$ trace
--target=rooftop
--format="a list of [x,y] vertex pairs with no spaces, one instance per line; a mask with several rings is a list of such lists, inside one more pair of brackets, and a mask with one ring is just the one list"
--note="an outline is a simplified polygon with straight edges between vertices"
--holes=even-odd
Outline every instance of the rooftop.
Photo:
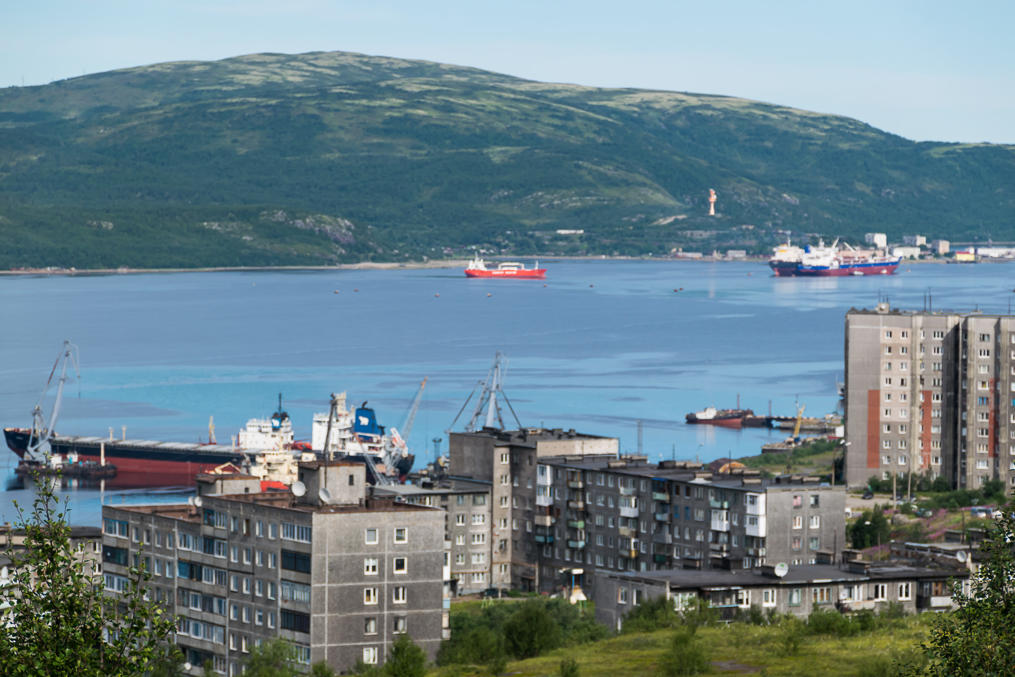
[[[327,513],[398,512],[436,509],[431,507],[407,503],[396,498],[367,498],[357,503],[339,504],[320,504],[301,502],[289,492],[278,491],[273,492],[242,494],[232,494],[209,496],[204,500],[219,500],[248,503],[306,513]],[[203,509],[186,504],[160,504],[158,505],[127,505],[107,506],[115,509],[160,516],[183,521],[200,522]]]
[[549,429],[541,428],[525,428],[514,430],[502,430],[494,428],[485,427],[480,430],[472,432],[454,432],[453,435],[481,437],[491,437],[499,441],[519,445],[533,445],[538,442],[545,441],[574,440],[579,439],[594,440],[615,439],[610,437],[579,433],[573,429],[565,430],[558,428]]

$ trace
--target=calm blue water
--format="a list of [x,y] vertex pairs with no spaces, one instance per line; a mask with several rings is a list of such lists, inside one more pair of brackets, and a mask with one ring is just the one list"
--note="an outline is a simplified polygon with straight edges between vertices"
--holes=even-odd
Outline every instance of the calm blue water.
[[[637,452],[637,420],[643,420],[643,450],[653,458],[713,458],[757,453],[761,443],[783,437],[784,433],[755,430],[734,431],[684,425],[684,414],[710,405],[750,407],[760,413],[793,414],[797,400],[814,416],[833,411],[842,370],[844,312],[852,306],[869,307],[885,296],[897,307],[922,307],[929,290],[935,308],[1007,312],[1012,301],[1015,269],[1010,265],[912,265],[891,277],[803,279],[774,278],[763,263],[599,262],[549,262],[548,281],[466,280],[459,269],[360,271],[157,274],[80,277],[13,277],[0,279],[0,316],[5,324],[0,340],[0,423],[25,426],[64,337],[80,346],[81,379],[68,385],[57,430],[66,434],[105,435],[126,425],[129,438],[189,441],[205,440],[209,415],[214,417],[219,441],[226,441],[251,417],[269,415],[280,391],[300,437],[309,438],[312,413],[327,410],[329,393],[346,390],[351,405],[367,399],[384,424],[399,426],[422,377],[429,380],[410,440],[420,466],[433,456],[433,438],[447,439],[445,431],[499,349],[509,360],[505,389],[523,425],[571,428],[620,438],[623,451]],[[99,501],[96,491],[68,491],[75,523],[98,523]],[[29,491],[10,488],[0,500],[0,521],[12,520],[11,498],[30,499]],[[147,493],[106,492],[105,501],[149,500]],[[17,458],[4,451],[0,471],[9,474]]]

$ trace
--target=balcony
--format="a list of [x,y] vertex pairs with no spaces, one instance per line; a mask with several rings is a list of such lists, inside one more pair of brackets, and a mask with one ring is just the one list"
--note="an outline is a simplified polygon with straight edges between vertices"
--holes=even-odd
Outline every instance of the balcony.
[[634,529],[627,527],[618,527],[618,533],[620,537],[626,538],[630,538],[635,537],[636,533]]
[[553,505],[553,498],[550,494],[544,495],[537,494],[536,499],[536,505],[544,507]]
[[536,543],[546,544],[550,544],[554,543],[554,535],[545,535],[537,534],[533,537]]
[[567,540],[567,547],[573,549],[584,549],[587,543],[583,540]]
[[653,555],[653,561],[658,564],[665,564],[669,557],[665,554],[657,554],[659,553]]
[[637,507],[633,507],[621,506],[619,509],[620,516],[627,518],[639,518],[639,510]]
[[669,512],[657,512],[654,516],[655,520],[659,522],[669,522]]
[[619,495],[624,496],[631,496],[635,494],[634,488],[624,487],[618,487],[618,491]]
[[922,609],[950,609],[953,605],[953,601],[951,597],[947,595],[917,595],[917,608]]
[[669,503],[671,499],[669,493],[663,492],[653,492],[652,495],[653,500],[661,502]]
[[584,483],[580,480],[569,480],[567,483],[568,488],[573,489],[580,490],[584,488]]
[[730,529],[730,523],[728,517],[725,519],[713,512],[710,525],[712,530],[715,531],[728,532]]
[[570,520],[566,523],[568,527],[576,529],[585,529],[585,520]]
[[666,532],[658,533],[654,534],[653,539],[653,543],[660,544],[671,544],[673,541],[673,536],[667,530]]
[[550,515],[538,515],[534,517],[534,522],[536,526],[549,527],[553,525],[556,521],[554,517]]
[[585,501],[578,499],[580,500],[568,500],[567,507],[576,510],[585,510]]
[[549,472],[547,472],[542,475],[537,475],[536,481],[537,485],[548,486],[552,486],[552,474]]
[[761,547],[759,548],[747,548],[746,552],[748,556],[755,556],[762,557],[766,556],[767,552],[766,548]]
[[756,524],[750,524],[749,520],[745,527],[744,526],[746,535],[750,536],[763,538],[767,536],[767,521],[765,517],[758,517]]
[[729,508],[729,501],[721,501],[714,499],[710,499],[709,502],[710,507],[714,509],[724,509],[724,510]]

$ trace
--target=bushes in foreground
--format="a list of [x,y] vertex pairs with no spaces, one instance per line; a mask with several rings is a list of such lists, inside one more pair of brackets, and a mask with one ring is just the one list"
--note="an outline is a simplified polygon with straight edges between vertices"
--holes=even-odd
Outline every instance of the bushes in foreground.
[[538,656],[559,647],[593,642],[607,637],[609,633],[605,627],[595,621],[591,610],[582,610],[561,599],[534,599],[518,603],[504,602],[486,604],[478,612],[451,610],[451,639],[443,642],[437,656],[438,665],[466,664],[487,666],[489,672],[496,674],[508,658],[521,659]]

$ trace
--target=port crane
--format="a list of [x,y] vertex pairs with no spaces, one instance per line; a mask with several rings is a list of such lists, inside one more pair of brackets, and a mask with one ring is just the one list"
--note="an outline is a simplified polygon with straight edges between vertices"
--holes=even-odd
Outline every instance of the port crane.
[[[51,454],[51,440],[54,434],[54,429],[61,407],[64,387],[68,378],[67,372],[69,364],[73,366],[76,377],[80,379],[78,359],[78,348],[68,340],[65,340],[51,370],[49,377],[33,410],[31,431],[25,454],[25,460],[35,463],[48,462]],[[57,380],[55,400],[47,422],[41,407],[59,369],[59,376]]]
[[479,420],[484,419],[481,428],[495,428],[504,429],[505,425],[498,400],[498,396],[504,401],[514,418],[519,430],[522,426],[502,387],[507,361],[503,354],[498,351],[485,379],[478,382],[449,427],[445,432],[449,433],[459,419],[478,389],[480,393],[473,413],[468,423],[465,427],[465,432],[476,432]]

